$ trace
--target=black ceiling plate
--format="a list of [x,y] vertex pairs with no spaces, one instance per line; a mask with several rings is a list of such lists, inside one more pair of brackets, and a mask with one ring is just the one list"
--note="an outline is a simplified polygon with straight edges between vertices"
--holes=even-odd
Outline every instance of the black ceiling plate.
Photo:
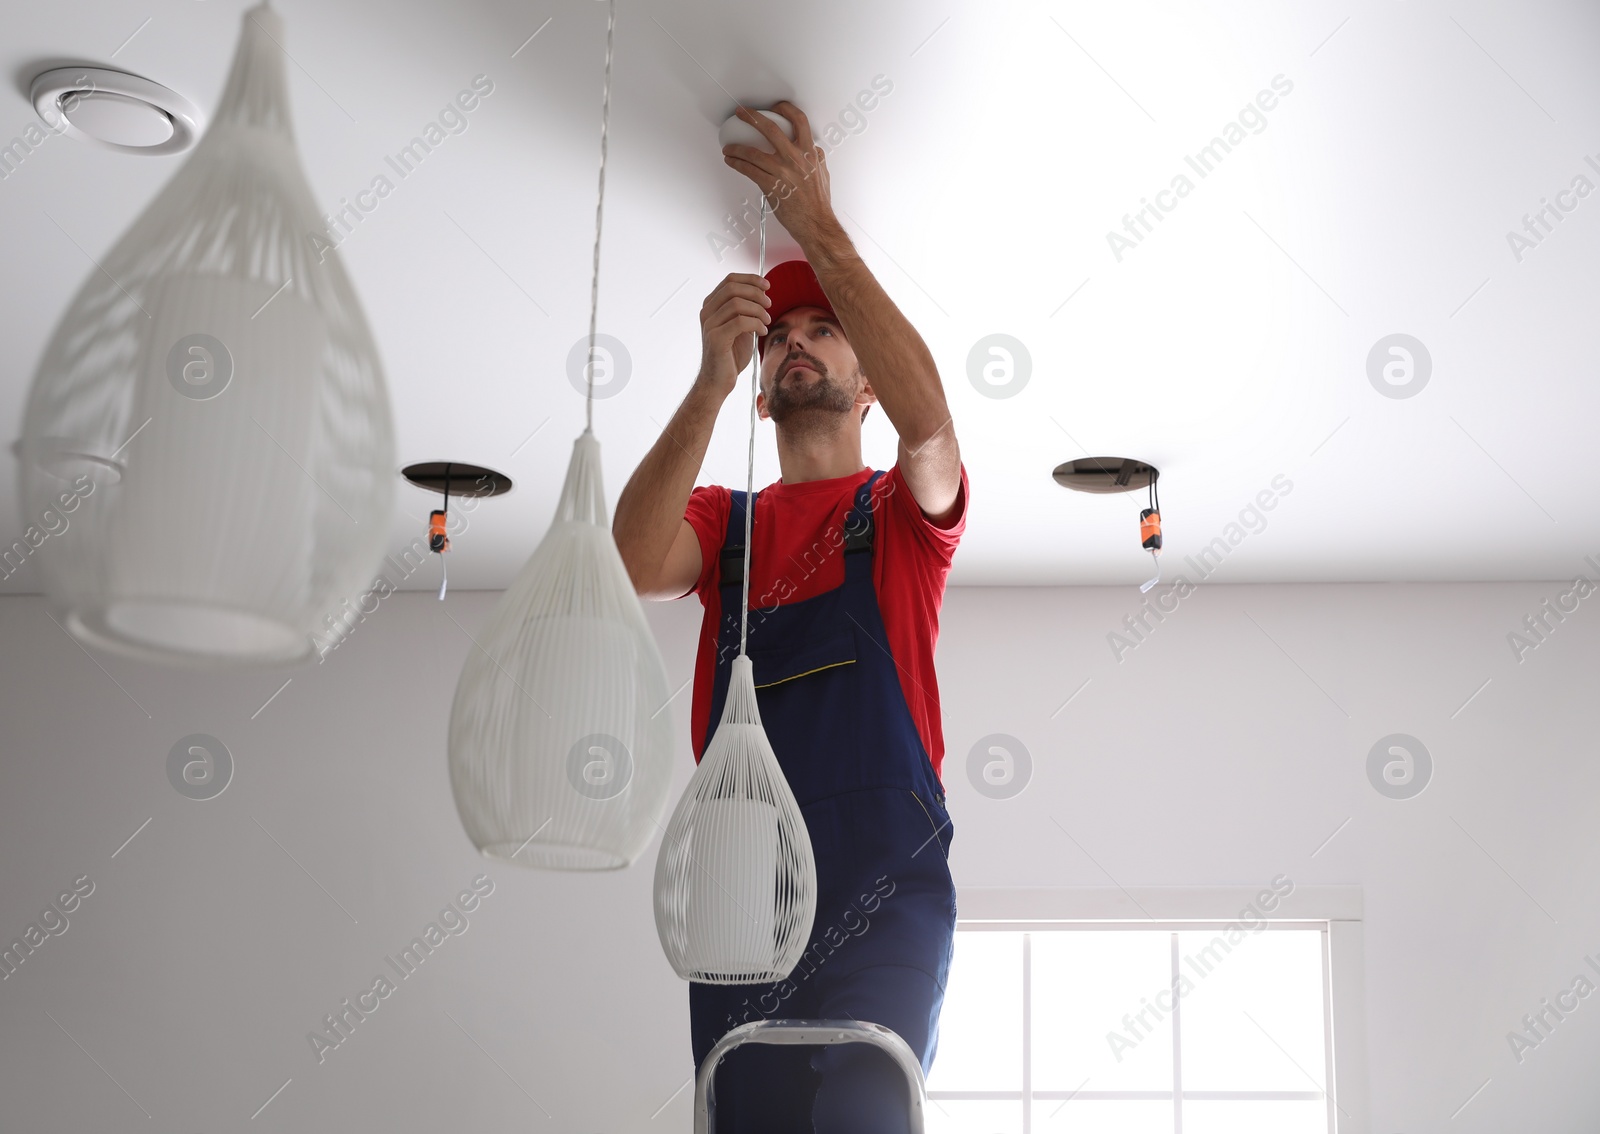
[[1150,483],[1153,475],[1159,476],[1159,470],[1150,464],[1133,458],[1115,457],[1086,457],[1063,463],[1055,468],[1052,475],[1058,484],[1073,490],[1099,494],[1128,492],[1147,487]]
[[509,476],[486,467],[464,462],[429,461],[412,464],[401,470],[403,477],[412,484],[433,494],[443,495],[448,477],[449,490],[452,497],[485,497],[501,495],[511,490],[513,483]]

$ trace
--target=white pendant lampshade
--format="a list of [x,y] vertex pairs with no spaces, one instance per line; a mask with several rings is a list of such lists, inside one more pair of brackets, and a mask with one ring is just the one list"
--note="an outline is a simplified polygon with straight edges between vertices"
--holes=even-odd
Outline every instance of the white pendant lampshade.
[[[659,850],[654,881],[654,910],[659,939],[672,968],[684,979],[711,984],[769,983],[786,978],[806,948],[817,908],[817,881],[814,855],[806,823],[762,725],[747,644],[749,610],[759,353],[752,335],[750,425],[744,535],[743,591],[739,654],[733,659],[722,717],[668,825]],[[757,275],[764,274],[766,201],[762,198]]]
[[105,648],[161,661],[286,663],[306,658],[328,619],[369,586],[386,544],[394,480],[392,426],[380,359],[350,281],[336,257],[323,258],[309,237],[324,228],[295,150],[288,103],[282,23],[264,4],[249,10],[222,99],[206,134],[182,167],[91,274],[58,325],[37,373],[26,407],[20,455],[23,514],[36,525],[50,512],[72,511],[61,534],[43,542],[34,556],[49,600],[76,638]]
[[654,884],[655,919],[662,948],[675,971],[684,979],[713,984],[766,983],[781,980],[793,969],[807,945],[815,912],[817,879],[813,852],[805,822],[761,724],[750,660],[742,654],[733,661],[723,717],[667,827],[658,856]]
[[459,678],[449,726],[449,768],[457,809],[469,836],[483,854],[524,865],[562,870],[606,870],[628,867],[648,844],[664,812],[671,771],[670,695],[661,656],[609,527],[597,440],[592,432],[594,355],[616,3],[609,1],[590,319],[590,365],[585,431],[577,438],[552,526],[495,608]]
[[470,839],[485,854],[523,865],[568,870],[618,869],[631,864],[649,843],[665,810],[671,772],[671,692],[656,643],[608,527],[597,439],[587,430],[577,439],[553,524],[495,609],[460,675],[449,725],[449,768],[457,809]]

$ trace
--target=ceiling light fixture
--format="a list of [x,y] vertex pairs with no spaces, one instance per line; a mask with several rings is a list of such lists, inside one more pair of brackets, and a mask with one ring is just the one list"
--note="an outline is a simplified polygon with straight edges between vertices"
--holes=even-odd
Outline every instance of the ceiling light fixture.
[[1148,486],[1158,472],[1153,465],[1133,458],[1119,457],[1086,457],[1062,463],[1053,470],[1053,478],[1061,486],[1072,490],[1096,494],[1108,494],[1132,491]]
[[666,808],[673,752],[669,689],[659,649],[610,530],[598,443],[592,430],[599,271],[616,4],[609,0],[589,339],[586,428],[576,440],[552,526],[493,610],[461,672],[449,721],[448,752],[452,791],[465,830],[483,854],[521,865],[568,870],[607,870],[627,867],[646,848]]
[[505,494],[513,489],[513,481],[509,476],[487,467],[459,461],[428,461],[407,465],[401,471],[402,477],[412,485],[431,494],[437,494],[448,488],[458,498],[484,498]]
[[192,102],[166,87],[142,77],[118,71],[94,67],[55,68],[35,76],[29,94],[36,111],[50,130],[84,142],[124,153],[158,156],[182,152],[194,145],[202,130],[202,114]]
[[[733,114],[725,120],[719,130],[719,148],[737,144],[766,149],[769,144],[764,135],[754,126]],[[754,110],[780,128],[792,142],[795,137],[795,128],[793,123],[776,111],[770,110]]]
[[441,585],[438,596],[441,602],[446,596],[448,568],[443,556],[452,549],[449,534],[449,504],[452,490],[458,498],[479,499],[503,494],[511,489],[512,483],[509,477],[488,468],[463,462],[436,462],[414,463],[402,469],[402,477],[412,485],[442,496],[441,507],[430,512],[427,544],[429,551],[440,555],[441,571]]
[[1141,592],[1147,592],[1160,582],[1160,554],[1163,544],[1158,483],[1161,472],[1153,465],[1133,458],[1115,457],[1086,457],[1062,463],[1053,470],[1053,479],[1063,487],[1093,494],[1115,494],[1149,488],[1149,505],[1140,512],[1140,546],[1151,553],[1155,566],[1155,574],[1140,585]]

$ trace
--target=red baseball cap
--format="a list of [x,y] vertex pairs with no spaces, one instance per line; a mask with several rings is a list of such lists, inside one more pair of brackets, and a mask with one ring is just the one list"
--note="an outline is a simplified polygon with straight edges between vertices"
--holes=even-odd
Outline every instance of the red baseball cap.
[[[777,264],[767,272],[770,323],[776,323],[784,314],[798,307],[815,307],[823,310],[836,319],[834,309],[809,263],[801,258]],[[762,336],[759,342],[760,353],[764,354],[768,336]]]

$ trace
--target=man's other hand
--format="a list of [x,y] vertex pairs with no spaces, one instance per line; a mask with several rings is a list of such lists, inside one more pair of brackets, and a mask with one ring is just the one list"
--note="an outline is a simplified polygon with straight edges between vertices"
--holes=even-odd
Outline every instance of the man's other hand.
[[768,312],[767,281],[762,277],[750,274],[733,273],[728,275],[706,298],[700,313],[703,347],[701,366],[697,382],[724,398],[734,389],[740,372],[749,364],[754,346],[752,335],[764,335],[771,320]]

